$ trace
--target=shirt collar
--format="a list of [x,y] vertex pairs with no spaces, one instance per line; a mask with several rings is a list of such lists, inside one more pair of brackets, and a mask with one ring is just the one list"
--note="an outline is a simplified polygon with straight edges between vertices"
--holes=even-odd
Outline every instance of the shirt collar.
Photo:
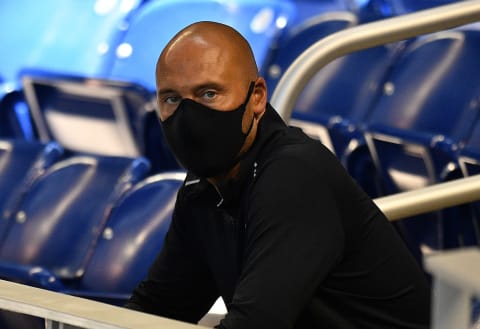
[[249,181],[255,179],[256,173],[261,164],[261,160],[268,152],[269,145],[272,145],[271,141],[288,127],[273,107],[268,103],[266,110],[258,124],[256,137],[251,147],[243,157],[240,163],[239,171],[235,177],[218,184],[217,188],[220,196],[224,200],[221,200],[220,206],[228,207],[229,205],[236,204],[240,198],[244,185]]

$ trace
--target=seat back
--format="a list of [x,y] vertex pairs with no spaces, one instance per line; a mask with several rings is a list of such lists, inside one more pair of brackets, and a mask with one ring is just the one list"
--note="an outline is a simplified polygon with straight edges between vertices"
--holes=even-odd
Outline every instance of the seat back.
[[107,80],[91,79],[75,76],[55,74],[37,71],[23,71],[22,81],[26,97],[39,138],[43,141],[55,140],[67,149],[74,152],[114,156],[136,157],[143,154],[142,124],[148,111],[146,104],[151,101],[151,95],[140,86]]
[[87,296],[94,296],[98,299],[107,300],[110,295],[120,296],[124,300],[109,300],[122,305],[135,287],[147,273],[148,269],[163,246],[163,242],[170,223],[178,189],[181,185],[185,175],[179,172],[169,172],[151,176],[135,185],[116,205],[109,217],[100,239],[80,281],[74,288],[76,294]]
[[238,30],[250,43],[258,63],[262,62],[270,42],[279,29],[277,25],[278,20],[288,20],[293,7],[289,1],[271,0],[262,1],[248,0],[241,0],[234,3],[206,0],[166,0],[146,2],[132,17],[125,35],[117,50],[117,57],[111,73],[110,78],[135,82],[145,86],[149,90],[155,91],[155,65],[160,53],[170,39],[179,31],[190,24],[199,21],[215,21],[229,25]]
[[25,194],[35,181],[41,177],[50,166],[60,159],[63,153],[63,149],[58,144],[54,142],[46,144],[38,142],[29,142],[21,140],[0,140],[0,211],[1,215],[0,226],[0,240],[1,242],[8,229],[8,219],[21,202]]
[[480,30],[463,30],[459,29],[435,33],[420,38],[415,42],[410,44],[394,67],[391,76],[384,86],[383,96],[376,105],[375,109],[369,120],[369,125],[383,125],[404,131],[408,130],[422,132],[433,135],[442,135],[458,140],[465,140],[469,134],[471,125],[475,112],[475,106],[472,102],[478,95],[479,89],[478,84],[480,69],[475,63],[480,51],[478,44],[480,40]]
[[389,80],[385,83],[383,93],[374,107],[368,119],[367,135],[379,169],[392,184],[390,192],[421,187],[439,181],[439,174],[445,165],[454,158],[459,144],[464,142],[470,133],[477,114],[480,73],[480,67],[475,64],[480,55],[480,31],[458,29],[432,34],[420,38],[409,46],[396,63]]
[[[478,111],[478,96],[480,77],[480,68],[476,63],[480,55],[480,35],[479,31],[460,28],[419,37],[408,46],[397,61],[383,89],[383,93],[373,108],[369,117],[365,136],[382,184],[383,194],[390,194],[419,188],[444,181],[443,173],[449,164],[457,162],[458,148],[469,136]],[[461,245],[459,241],[471,234],[465,229],[472,226],[471,217],[459,218],[449,218],[452,211],[428,213],[413,219],[406,219],[396,224],[410,243],[417,248],[422,245],[435,249]],[[466,224],[452,226],[453,221]]]
[[155,99],[153,94],[141,86],[134,83],[102,79],[86,78],[78,76],[57,74],[36,70],[24,70],[22,80],[27,101],[32,114],[34,125],[40,139],[44,141],[55,140],[70,152],[95,154],[105,156],[117,156],[132,157],[143,156],[147,157],[152,165],[152,170],[158,171],[179,168],[178,164],[165,143],[161,132],[161,128],[154,110]]
[[14,139],[35,140],[36,138],[28,107],[25,101],[22,91],[18,90],[12,90],[8,86],[3,92],[1,89],[2,87],[0,83],[0,138],[5,139]]
[[261,66],[261,75],[265,77],[267,83],[268,95],[271,96],[279,80],[287,69],[299,55],[316,42],[325,37],[333,33],[357,24],[357,19],[355,15],[347,11],[335,11],[333,12],[325,12],[301,21],[296,26],[289,25],[280,38],[270,45],[269,49],[264,61]]
[[[292,113],[292,124],[303,128],[308,123],[317,125],[317,129],[322,129],[326,131],[326,136],[319,139],[326,144],[340,158],[341,158],[352,138],[358,138],[357,131],[367,118],[372,107],[379,95],[392,64],[402,49],[402,43],[388,45],[371,48],[346,55],[334,61],[323,68],[309,81],[300,95]],[[314,135],[314,130],[309,134]]]
[[0,248],[0,259],[11,263],[44,267],[61,278],[75,277],[83,273],[84,262],[105,225],[105,216],[114,202],[131,186],[146,175],[149,168],[148,161],[143,158],[98,157],[90,156],[75,156],[59,162],[49,168],[44,175],[31,186],[18,208],[8,219],[11,226]]

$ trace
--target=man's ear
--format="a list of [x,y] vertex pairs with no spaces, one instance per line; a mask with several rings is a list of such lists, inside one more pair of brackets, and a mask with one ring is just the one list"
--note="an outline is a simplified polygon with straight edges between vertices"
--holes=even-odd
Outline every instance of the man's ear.
[[252,94],[253,104],[253,110],[255,118],[259,118],[264,112],[266,108],[267,102],[267,88],[265,80],[263,77],[258,77],[255,82],[255,86]]

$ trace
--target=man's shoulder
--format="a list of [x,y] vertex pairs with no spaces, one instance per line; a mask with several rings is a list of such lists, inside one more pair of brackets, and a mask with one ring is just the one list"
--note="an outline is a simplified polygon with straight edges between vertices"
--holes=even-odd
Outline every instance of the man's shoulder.
[[284,159],[282,160],[303,161],[320,161],[333,155],[330,150],[319,141],[311,138],[304,133],[300,128],[294,127],[289,127],[276,141],[268,157],[277,160]]

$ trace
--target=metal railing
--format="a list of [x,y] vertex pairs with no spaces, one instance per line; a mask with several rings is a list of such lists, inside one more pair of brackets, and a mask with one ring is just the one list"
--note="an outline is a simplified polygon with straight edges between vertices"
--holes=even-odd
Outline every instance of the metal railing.
[[206,328],[201,326],[185,323],[161,317],[135,311],[107,304],[86,299],[6,281],[0,279],[0,309],[26,314],[46,319],[46,329],[63,328],[65,324],[80,328],[91,329],[181,329]]
[[415,190],[395,194],[374,199],[375,203],[384,213],[390,221],[398,220],[416,215],[446,208],[475,201],[480,200],[480,175],[477,175],[437,184]]
[[[274,92],[271,102],[287,122],[297,98],[306,84],[319,69],[336,58],[351,52],[424,34],[451,28],[480,20],[480,0],[470,0],[358,26],[336,33],[316,43],[301,55],[297,59],[285,73]],[[156,328],[171,329],[184,329],[200,327],[85,299],[0,280],[0,309],[8,310],[40,317],[47,319],[47,328],[53,328],[55,323],[71,325],[89,329],[123,329],[127,328],[144,329]],[[374,200],[390,220],[394,220],[480,199],[480,176],[475,176],[420,189],[380,198]]]

